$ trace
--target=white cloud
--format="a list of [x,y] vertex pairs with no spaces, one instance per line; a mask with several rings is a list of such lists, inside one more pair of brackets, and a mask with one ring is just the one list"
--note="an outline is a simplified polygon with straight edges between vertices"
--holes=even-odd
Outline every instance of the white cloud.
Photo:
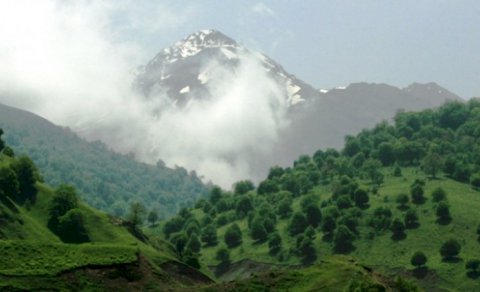
[[265,15],[274,16],[275,14],[275,13],[272,9],[262,2],[258,2],[252,7],[252,11],[256,13],[261,15]]
[[[149,115],[152,105],[131,91],[132,76],[130,71],[145,60],[145,49],[128,39],[128,35],[140,31],[151,33],[165,31],[182,24],[190,17],[192,12],[188,9],[177,12],[164,5],[143,7],[134,0],[104,1],[16,0],[0,2],[0,102],[30,110],[58,124],[71,127],[90,139],[101,139],[118,151],[135,153],[139,159],[152,163],[161,158],[171,166],[177,164],[196,171],[217,183],[228,187],[234,180],[249,177],[250,168],[246,162],[251,153],[266,152],[277,139],[278,133],[283,124],[284,100],[279,88],[269,80],[260,64],[244,60],[236,72],[226,72],[216,65],[208,83],[215,99],[210,103],[198,102],[185,109],[166,107],[160,118]],[[166,100],[159,96],[157,101]]]

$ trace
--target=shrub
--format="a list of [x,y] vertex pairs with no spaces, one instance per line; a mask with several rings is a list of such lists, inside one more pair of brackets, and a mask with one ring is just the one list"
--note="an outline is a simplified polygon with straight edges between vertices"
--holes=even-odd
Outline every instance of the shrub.
[[425,265],[427,261],[427,257],[426,256],[423,252],[419,251],[418,251],[414,253],[411,259],[411,264],[416,267],[418,268],[423,266]]
[[448,260],[457,257],[461,249],[461,245],[458,241],[454,239],[450,239],[443,244],[440,249],[440,253],[444,260]]

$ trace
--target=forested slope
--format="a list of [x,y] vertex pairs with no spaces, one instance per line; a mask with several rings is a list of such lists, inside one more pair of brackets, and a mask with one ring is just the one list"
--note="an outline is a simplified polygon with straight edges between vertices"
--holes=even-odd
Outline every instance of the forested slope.
[[137,162],[133,156],[117,154],[111,151],[103,144],[99,142],[90,143],[80,138],[67,128],[61,128],[34,114],[0,104],[0,127],[6,131],[5,139],[17,155],[26,154],[30,156],[41,171],[45,182],[53,186],[63,183],[72,184],[77,188],[82,199],[94,207],[119,216],[124,216],[131,202],[139,202],[158,213],[162,217],[167,217],[173,214],[182,206],[191,206],[196,199],[208,194],[208,187],[204,185],[194,172],[188,172],[183,168],[179,167],[171,169],[159,164],[155,166]]
[[480,218],[477,213],[480,206],[480,101],[473,99],[466,103],[450,102],[436,110],[398,113],[393,124],[382,123],[355,136],[347,136],[342,152],[332,149],[318,151],[311,156],[304,155],[294,162],[293,167],[272,167],[267,178],[256,187],[249,181],[238,181],[232,193],[214,187],[208,199],[200,199],[193,209],[184,209],[175,217],[150,230],[151,234],[161,234],[176,246],[178,253],[193,252],[210,265],[216,266],[214,271],[221,277],[233,263],[243,259],[279,264],[309,264],[321,262],[327,255],[348,254],[359,262],[391,276],[399,275],[413,279],[426,289],[445,291],[453,290],[472,291],[480,286],[479,278]]

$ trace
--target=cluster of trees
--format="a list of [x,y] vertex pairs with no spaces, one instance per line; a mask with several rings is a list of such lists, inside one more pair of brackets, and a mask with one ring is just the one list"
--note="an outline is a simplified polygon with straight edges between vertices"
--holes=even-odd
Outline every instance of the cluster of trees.
[[60,185],[55,191],[53,196],[49,204],[48,215],[48,227],[65,242],[70,243],[80,243],[89,241],[89,237],[86,230],[84,220],[84,215],[78,207],[79,203],[77,194],[74,187],[67,185]]
[[[114,153],[103,144],[99,142],[90,143],[80,138],[68,129],[63,129],[44,122],[33,121],[11,122],[4,117],[5,125],[9,130],[6,136],[6,140],[15,150],[16,154],[28,154],[42,172],[45,182],[54,187],[64,183],[75,186],[80,197],[90,205],[116,216],[124,217],[128,215],[130,204],[137,201],[156,210],[161,218],[172,216],[183,206],[193,206],[196,199],[206,196],[210,187],[204,184],[194,171],[190,172],[181,167],[171,168],[166,167],[160,160],[155,166],[137,162],[133,155],[122,155]],[[3,153],[13,153],[12,149],[7,146]]]
[[14,158],[13,152],[10,152],[11,148],[7,147],[1,137],[4,131],[0,129],[0,152],[12,159],[9,163],[0,166],[0,197],[6,198],[7,197],[18,203],[22,204],[28,201],[31,204],[35,203],[37,191],[35,183],[40,180],[42,180],[35,165],[30,158],[23,156],[16,158]]
[[356,136],[347,136],[345,147],[341,153],[352,158],[352,164],[364,167],[369,158],[375,160],[385,166],[397,165],[404,166],[419,166],[434,179],[442,172],[453,179],[463,182],[470,182],[477,189],[480,185],[480,148],[479,144],[480,134],[480,101],[475,98],[466,103],[458,102],[448,102],[437,110],[427,110],[420,112],[403,112],[396,115],[393,126],[383,122],[370,130],[364,130]]

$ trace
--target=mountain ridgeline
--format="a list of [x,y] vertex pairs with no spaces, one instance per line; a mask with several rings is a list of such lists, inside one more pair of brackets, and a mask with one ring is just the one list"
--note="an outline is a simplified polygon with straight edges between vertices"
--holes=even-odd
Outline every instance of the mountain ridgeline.
[[347,136],[342,150],[329,149],[316,151],[312,156],[302,155],[294,162],[293,167],[272,167],[267,177],[256,186],[247,180],[237,182],[232,193],[214,187],[208,199],[199,199],[194,208],[182,209],[178,215],[148,231],[152,234],[161,234],[175,246],[178,254],[195,252],[201,260],[209,265],[220,279],[230,279],[231,275],[240,275],[239,263],[248,259],[258,262],[264,266],[311,264],[323,262],[331,256],[343,254],[390,277],[406,277],[428,291],[472,291],[479,287],[480,265],[480,220],[478,213],[480,202],[480,100],[472,99],[467,102],[449,102],[437,109],[418,112],[402,112],[397,114],[392,123],[382,122],[353,136]]
[[0,127],[6,131],[5,140],[17,155],[28,154],[41,171],[43,178],[49,185],[56,186],[65,183],[73,185],[77,188],[82,199],[92,206],[118,216],[125,216],[130,203],[139,202],[156,212],[161,217],[168,217],[175,213],[180,207],[192,205],[196,199],[208,194],[208,188],[194,172],[189,172],[181,167],[170,169],[159,163],[155,165],[148,165],[136,161],[133,155],[120,155],[110,150],[100,142],[89,142],[79,137],[69,129],[57,126],[40,117],[28,112],[0,104]]

